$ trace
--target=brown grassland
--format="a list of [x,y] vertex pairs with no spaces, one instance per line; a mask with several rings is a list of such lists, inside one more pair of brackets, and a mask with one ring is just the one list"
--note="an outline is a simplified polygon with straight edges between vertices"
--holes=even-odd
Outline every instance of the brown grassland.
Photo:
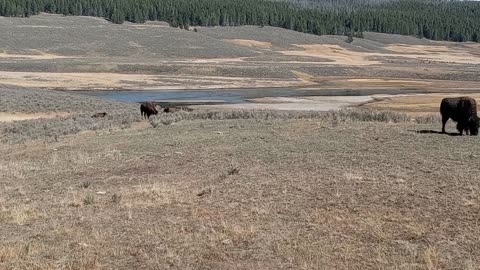
[[32,141],[14,145],[0,145],[0,268],[11,269],[331,269],[478,269],[480,254],[480,225],[479,146],[477,137],[439,135],[428,130],[439,130],[438,118],[420,120],[393,114],[381,114],[371,119],[368,112],[333,113],[292,120],[275,114],[269,117],[258,112],[242,114],[248,119],[186,120],[187,114],[161,116],[151,122],[137,123],[132,128],[100,130],[61,137],[57,142]]

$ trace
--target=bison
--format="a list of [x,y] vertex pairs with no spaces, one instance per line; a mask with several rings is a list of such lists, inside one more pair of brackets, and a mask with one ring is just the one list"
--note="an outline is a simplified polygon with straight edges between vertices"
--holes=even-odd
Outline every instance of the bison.
[[178,109],[174,107],[168,107],[164,109],[164,112],[167,113],[173,113],[177,111]]
[[101,113],[97,113],[92,116],[92,118],[103,118],[108,114],[105,112]]
[[147,118],[148,118],[152,115],[157,115],[158,113],[158,111],[155,104],[151,102],[144,102],[146,103],[142,103],[140,107],[142,117]]
[[478,135],[479,125],[479,119],[477,115],[477,105],[476,100],[470,97],[458,97],[454,98],[445,98],[441,101],[440,110],[442,118],[442,133],[445,133],[445,126],[448,120],[451,119],[457,123],[457,129],[460,135],[463,135],[463,131],[465,131],[467,135]]

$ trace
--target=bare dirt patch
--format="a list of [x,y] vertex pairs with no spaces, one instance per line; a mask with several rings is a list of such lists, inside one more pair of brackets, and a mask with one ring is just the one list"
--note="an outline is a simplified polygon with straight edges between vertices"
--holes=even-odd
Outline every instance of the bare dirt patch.
[[296,50],[282,51],[279,52],[286,55],[299,56],[304,56],[320,58],[329,60],[329,61],[321,62],[326,65],[349,65],[360,66],[377,64],[381,63],[379,61],[368,59],[373,54],[352,51],[338,45],[319,44],[311,45],[298,45],[294,45],[305,50],[301,51]]
[[380,88],[386,90],[385,94],[388,94],[388,89],[396,90],[401,89],[414,89],[422,91],[430,91],[451,93],[453,91],[463,92],[461,90],[476,91],[480,91],[480,82],[474,81],[462,81],[442,80],[398,78],[381,78],[377,77],[369,78],[358,78],[346,76],[316,76],[307,74],[303,74],[302,78],[306,78],[317,83],[317,85],[305,89],[359,89]]
[[0,52],[0,58],[21,58],[35,60],[48,60],[57,59],[68,58],[65,56],[63,56],[45,52],[40,51],[35,49],[31,49],[29,54],[22,54],[10,52],[5,52],[7,51]]
[[303,51],[291,50],[279,52],[286,55],[301,56],[306,56],[325,59],[329,59],[329,62],[321,62],[326,65],[341,65],[358,66],[375,65],[388,62],[388,59],[399,58],[416,59],[424,61],[431,61],[447,63],[466,64],[480,64],[480,59],[465,48],[453,48],[445,46],[410,45],[402,44],[389,44],[385,48],[393,53],[364,52],[354,51],[348,48],[337,45],[322,44],[308,45],[297,45],[294,46],[305,49]]
[[303,80],[295,79],[259,78],[235,77],[205,76],[159,75],[128,74],[112,73],[59,73],[37,72],[12,72],[0,71],[0,84],[13,86],[30,87],[57,88],[74,90],[95,89],[137,89],[141,90],[176,89],[201,89],[224,88],[268,87],[301,86],[307,84]]
[[395,87],[393,86],[412,87],[420,87],[427,86],[432,84],[434,83],[430,81],[420,80],[407,80],[395,79],[375,78],[358,78],[354,79],[349,79],[347,80],[348,82],[357,83],[360,85],[377,86],[388,86]]
[[39,113],[18,113],[20,112],[10,113],[0,112],[0,122],[9,122],[25,120],[34,119],[44,119],[59,117],[64,117],[70,115],[70,113],[64,112]]
[[251,110],[268,110],[291,111],[322,111],[337,110],[348,107],[371,101],[373,96],[319,96],[317,97],[272,97],[252,99],[249,103],[217,105],[201,105],[202,108],[220,109]]
[[[411,45],[398,44],[386,45],[386,49],[401,54],[396,56],[401,57],[419,59],[441,62],[453,63],[460,64],[480,64],[480,58],[474,55],[470,52],[462,48],[455,48],[444,46]],[[387,56],[385,55],[379,54],[379,56]]]
[[265,42],[254,40],[236,39],[225,39],[223,40],[229,43],[243,46],[260,48],[265,49],[271,48],[272,47],[272,43],[270,42]]

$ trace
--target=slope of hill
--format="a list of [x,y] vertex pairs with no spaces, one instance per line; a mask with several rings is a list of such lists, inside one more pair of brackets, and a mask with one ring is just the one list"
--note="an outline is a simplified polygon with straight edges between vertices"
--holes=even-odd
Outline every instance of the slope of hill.
[[[349,45],[342,36],[317,36],[279,28],[250,26],[234,27],[198,27],[197,32],[171,28],[160,22],[116,25],[95,17],[80,17],[43,14],[29,18],[12,18],[0,17],[0,30],[6,38],[0,39],[0,84],[17,86],[78,89],[180,89],[269,87],[310,86],[321,88],[349,88],[378,87],[392,85],[388,80],[400,80],[409,81],[403,87],[418,87],[430,89],[467,88],[478,87],[478,71],[480,47],[477,43],[436,42],[412,37],[365,32],[364,39],[356,38]],[[381,79],[369,83],[367,79]]]
[[174,1],[164,0],[139,0],[133,1],[87,0],[71,1],[55,0],[27,1],[5,0],[0,2],[0,15],[7,16],[29,16],[44,12],[54,13],[66,15],[83,15],[103,17],[115,23],[121,23],[128,21],[137,23],[157,20],[166,21],[173,27],[187,28],[192,25],[207,26],[269,25],[319,35],[331,34],[336,35],[361,35],[362,32],[367,31],[418,36],[436,40],[470,41],[478,41],[480,37],[480,22],[478,18],[480,14],[480,4],[475,2],[406,0],[392,1],[384,1],[375,5],[356,4],[357,1],[340,1],[333,7],[320,7],[308,9],[303,9],[290,3],[259,0],[247,0],[239,2],[235,0],[201,0],[197,1],[181,0]]

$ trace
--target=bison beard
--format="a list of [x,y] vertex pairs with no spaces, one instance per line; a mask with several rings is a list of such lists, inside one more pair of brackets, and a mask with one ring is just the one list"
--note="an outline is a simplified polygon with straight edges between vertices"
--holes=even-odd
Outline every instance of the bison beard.
[[147,118],[148,118],[152,115],[157,115],[158,113],[158,112],[155,106],[152,102],[144,102],[146,103],[142,103],[140,107],[142,117]]
[[445,126],[448,120],[451,119],[457,123],[457,129],[462,136],[464,130],[466,134],[474,135],[478,135],[479,125],[479,119],[477,115],[477,104],[474,98],[466,97],[458,97],[456,98],[444,98],[441,103],[440,107],[440,111],[442,116],[442,133],[445,133]]

